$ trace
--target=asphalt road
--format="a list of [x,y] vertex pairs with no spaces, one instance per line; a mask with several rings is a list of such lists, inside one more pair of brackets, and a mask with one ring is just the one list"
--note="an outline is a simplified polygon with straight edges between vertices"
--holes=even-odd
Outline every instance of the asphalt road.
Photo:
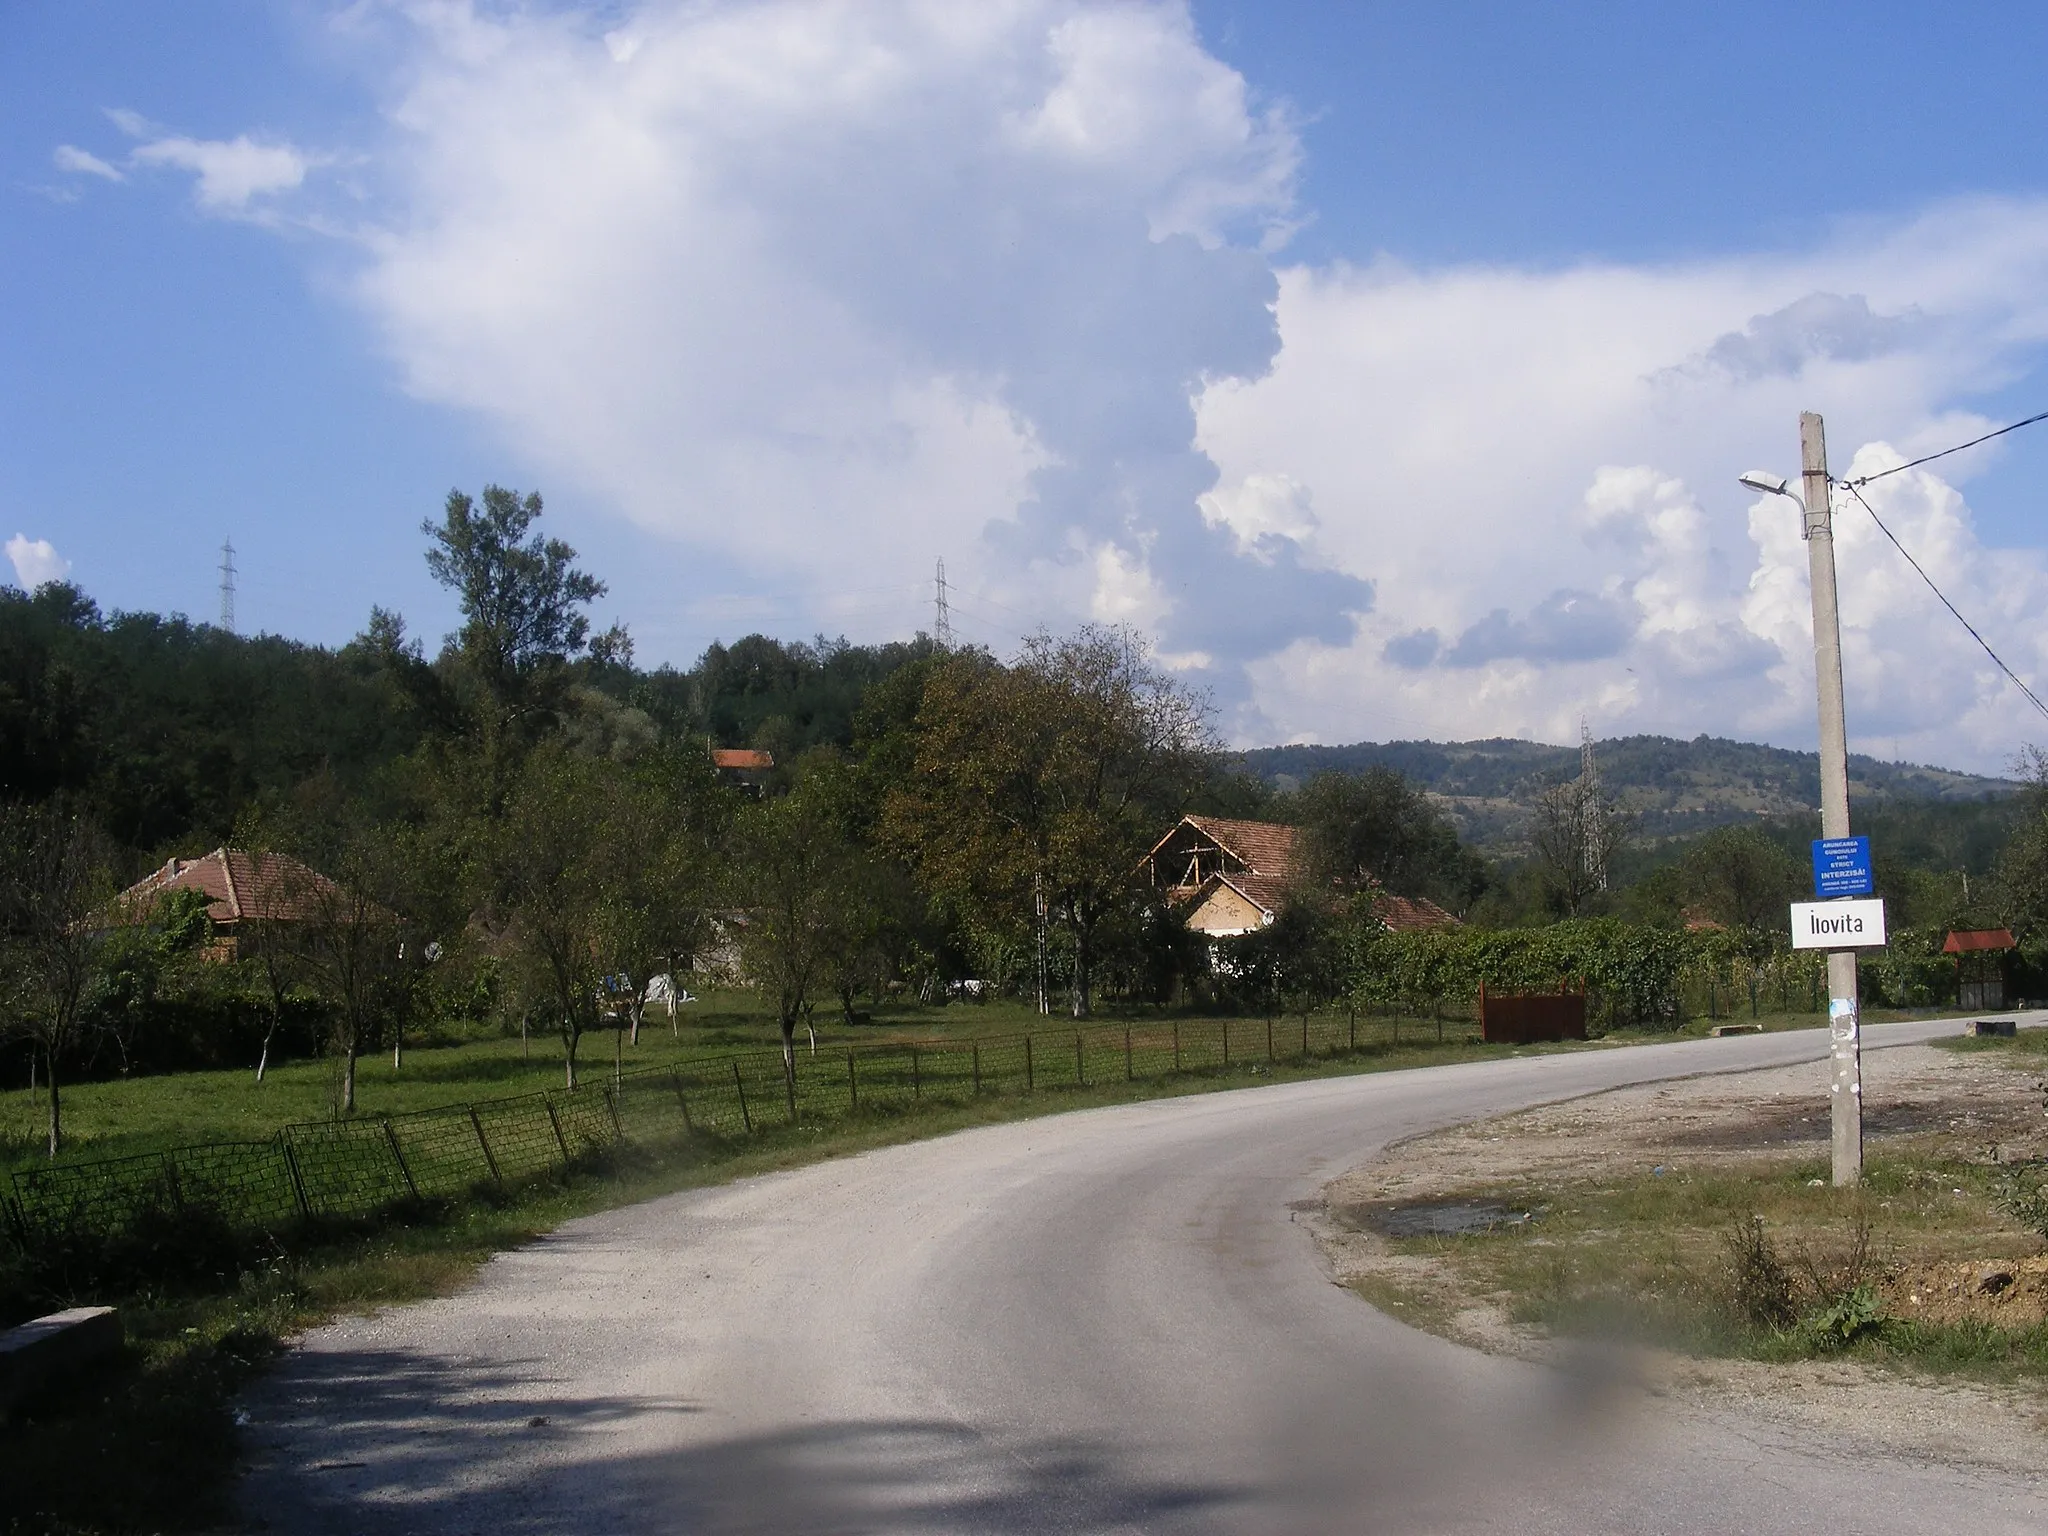
[[[966,1133],[658,1201],[579,1221],[489,1265],[461,1295],[320,1329],[247,1399],[252,1466],[241,1495],[251,1527],[298,1532],[519,1533],[1186,1532],[2039,1532],[2048,1528],[2048,1481],[1857,1454],[1642,1396],[1606,1381],[1596,1360],[1566,1371],[1489,1357],[1413,1332],[1332,1284],[1293,1206],[1390,1141],[1445,1124],[1640,1080],[1821,1059],[1827,1036],[1820,1031],[1549,1056],[1316,1081],[1068,1114]],[[1954,1030],[1951,1024],[1871,1027],[1872,1047]]]

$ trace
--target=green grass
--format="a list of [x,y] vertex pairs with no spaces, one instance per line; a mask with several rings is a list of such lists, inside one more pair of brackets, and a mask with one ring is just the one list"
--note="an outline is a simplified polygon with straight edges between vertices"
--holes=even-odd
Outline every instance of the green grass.
[[[1927,1151],[1902,1150],[1871,1161],[1857,1189],[1833,1189],[1825,1160],[1771,1161],[1659,1176],[1644,1173],[1559,1184],[1496,1183],[1431,1197],[1445,1201],[1479,1200],[1535,1213],[1530,1222],[1462,1236],[1397,1239],[1392,1249],[1438,1261],[1439,1282],[1375,1278],[1366,1298],[1436,1332],[1466,1303],[1490,1303],[1513,1321],[1553,1334],[1623,1334],[1700,1355],[1776,1360],[1847,1356],[1929,1372],[2001,1379],[2048,1380],[2048,1326],[2006,1330],[1975,1322],[1932,1325],[1881,1315],[1845,1343],[1816,1326],[1827,1309],[1860,1286],[1879,1287],[1891,1263],[2008,1256],[2035,1251],[2039,1242],[1998,1205],[1999,1168]],[[1733,1235],[1758,1218],[1789,1275],[1786,1315],[1770,1324],[1745,1311],[1738,1286]],[[1859,1226],[1868,1234],[1869,1250],[1859,1266],[1855,1258]]]

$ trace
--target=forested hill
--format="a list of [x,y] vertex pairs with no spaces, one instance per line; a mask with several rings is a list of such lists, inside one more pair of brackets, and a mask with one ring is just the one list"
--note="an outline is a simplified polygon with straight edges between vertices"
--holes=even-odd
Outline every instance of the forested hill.
[[[1636,736],[1596,742],[1595,750],[1601,784],[1641,818],[1641,832],[1648,838],[1672,837],[1758,816],[1795,816],[1811,812],[1820,798],[1817,754],[1701,735],[1690,741],[1658,736]],[[1392,768],[1448,802],[1467,839],[1492,845],[1519,841],[1542,788],[1579,773],[1579,749],[1506,738],[1460,742],[1402,741],[1335,746],[1301,745],[1254,749],[1241,754],[1248,770],[1277,789],[1291,788],[1324,771],[1355,773],[1376,765]],[[2002,798],[2015,790],[2014,782],[1940,768],[1850,756],[1851,801],[1865,806],[1973,802]]]

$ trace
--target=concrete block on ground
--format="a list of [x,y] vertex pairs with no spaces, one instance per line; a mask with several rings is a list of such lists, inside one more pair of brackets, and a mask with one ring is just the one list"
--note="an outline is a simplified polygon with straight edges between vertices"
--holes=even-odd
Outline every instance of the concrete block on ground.
[[1999,1037],[2012,1037],[2016,1035],[2016,1021],[2009,1019],[1975,1020],[1971,1031],[1976,1036]]
[[119,1351],[125,1336],[116,1310],[110,1307],[80,1307],[58,1312],[0,1332],[0,1420],[56,1379]]
[[1764,1033],[1763,1026],[1759,1023],[1731,1023],[1714,1026],[1709,1032],[1713,1038],[1747,1035],[1758,1035]]

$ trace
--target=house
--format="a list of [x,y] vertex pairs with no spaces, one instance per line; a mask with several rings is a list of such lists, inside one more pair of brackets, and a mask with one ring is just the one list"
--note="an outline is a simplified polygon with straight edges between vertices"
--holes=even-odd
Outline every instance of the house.
[[[1296,875],[1297,828],[1283,824],[1187,815],[1151,849],[1146,858],[1151,882],[1174,905],[1186,905],[1188,928],[1217,939],[1253,932],[1274,920]],[[1404,931],[1456,924],[1457,918],[1429,900],[1380,893],[1374,900],[1374,912],[1391,931]]]
[[727,786],[742,789],[757,796],[762,793],[766,776],[775,766],[773,754],[767,750],[711,747],[709,753],[714,772],[719,781]]
[[295,859],[279,853],[250,853],[221,848],[196,859],[173,858],[118,896],[113,904],[121,922],[144,923],[164,895],[191,890],[205,895],[207,914],[215,930],[215,943],[208,949],[208,958],[234,960],[239,952],[239,933],[248,922],[305,922],[317,919],[323,897],[336,889],[332,881]]

